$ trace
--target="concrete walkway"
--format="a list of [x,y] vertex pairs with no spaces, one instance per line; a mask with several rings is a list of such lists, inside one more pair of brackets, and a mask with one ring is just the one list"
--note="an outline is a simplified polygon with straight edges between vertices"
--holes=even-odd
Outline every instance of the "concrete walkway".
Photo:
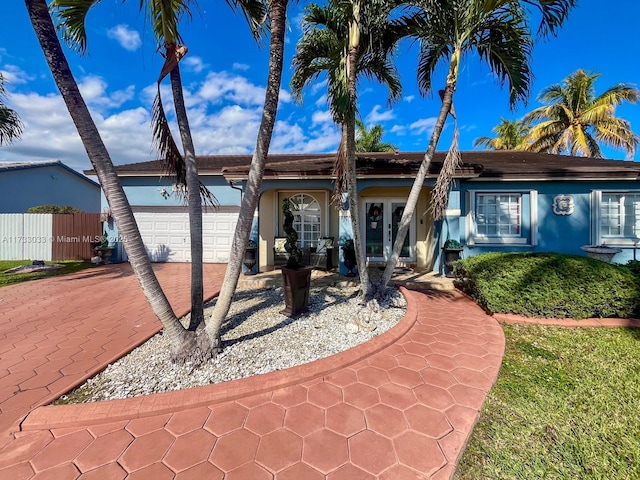
[[[13,423],[11,440],[0,452],[0,478],[21,479],[213,479],[372,480],[450,479],[487,393],[497,376],[504,348],[504,337],[498,324],[467,298],[452,290],[405,291],[409,310],[398,326],[365,344],[331,357],[287,370],[221,384],[132,399],[67,406],[39,406],[70,389],[61,379],[73,374],[75,384],[109,362],[119,347],[122,352],[158,328],[126,266],[112,266],[59,280],[40,280],[40,288],[25,284],[1,289],[0,342],[1,407],[14,420],[29,412],[20,424]],[[189,274],[185,265],[165,264],[157,270],[164,288],[170,294],[186,291]],[[19,382],[5,379],[25,371],[38,373],[39,366],[50,363],[53,352],[57,368],[46,368],[53,381],[38,381],[34,374]],[[207,271],[207,280],[220,281],[222,266],[209,266],[217,275]],[[48,298],[33,309],[26,306],[38,295]],[[78,329],[87,322],[100,327],[78,333]],[[93,361],[87,360],[74,350],[78,343]],[[32,349],[27,347],[43,337],[51,340]],[[106,303],[109,307],[96,314],[96,306]],[[73,285],[74,296],[64,297]],[[118,331],[128,331],[123,341]],[[31,291],[21,297],[21,288]],[[111,343],[108,355],[103,345]]]

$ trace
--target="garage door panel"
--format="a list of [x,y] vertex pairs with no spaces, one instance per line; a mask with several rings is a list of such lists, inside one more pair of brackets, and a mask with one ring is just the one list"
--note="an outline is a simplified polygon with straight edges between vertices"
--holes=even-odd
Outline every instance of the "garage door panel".
[[[153,262],[189,262],[191,257],[190,252],[190,241],[188,213],[175,212],[157,211],[134,212],[134,214],[149,256]],[[229,259],[229,253],[238,217],[238,213],[220,212],[203,213],[203,260],[208,263],[226,263]]]

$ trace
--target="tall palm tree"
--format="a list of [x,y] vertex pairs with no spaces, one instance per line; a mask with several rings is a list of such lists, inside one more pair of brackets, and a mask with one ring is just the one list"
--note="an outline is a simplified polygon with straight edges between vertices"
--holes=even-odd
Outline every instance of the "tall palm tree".
[[23,126],[18,114],[7,106],[5,102],[6,94],[4,83],[4,78],[0,72],[0,145],[12,143],[13,141],[21,136],[23,130]]
[[525,149],[525,139],[530,129],[529,124],[520,120],[508,120],[502,117],[500,123],[491,130],[496,133],[496,137],[480,137],[474,140],[473,147],[483,146],[487,149],[494,150],[520,150]]
[[206,322],[206,338],[213,352],[219,352],[222,348],[220,329],[228,313],[241,271],[242,261],[251,232],[256,208],[258,203],[265,166],[277,114],[283,67],[287,8],[289,0],[270,0],[268,7],[268,15],[265,19],[270,27],[269,66],[263,111],[254,152],[241,203],[239,215],[231,247],[230,258],[212,316]]
[[329,0],[328,5],[309,4],[306,9],[304,20],[306,27],[303,35],[298,44],[293,63],[295,69],[291,82],[292,91],[300,102],[303,88],[321,75],[326,74],[328,91],[329,107],[335,122],[342,126],[342,140],[336,163],[336,187],[338,194],[345,189],[348,195],[353,237],[359,271],[361,296],[366,297],[369,291],[369,280],[360,231],[359,211],[356,175],[356,147],[357,79],[363,75],[377,80],[387,86],[389,93],[389,102],[397,100],[402,92],[395,65],[390,59],[399,37],[388,20],[389,13],[399,2],[348,0]]
[[[456,88],[460,62],[464,56],[474,52],[488,65],[501,84],[508,83],[512,108],[519,100],[527,101],[531,79],[530,60],[533,42],[528,13],[528,7],[538,8],[541,18],[539,34],[543,36],[555,33],[563,23],[576,0],[416,0],[417,12],[405,23],[410,36],[419,41],[418,83],[423,94],[432,91],[432,77],[437,66],[441,63],[448,64],[444,90],[439,92],[442,103],[426,152],[411,190],[399,226],[391,257],[388,262],[380,282],[383,287],[388,284],[398,260],[422,188],[446,120],[450,114],[454,119],[453,96]],[[432,209],[436,219],[442,218],[448,199],[449,185],[458,161],[456,136],[454,131],[454,141],[434,187]]]
[[184,359],[184,352],[195,350],[195,334],[183,328],[173,311],[154,273],[133,214],[110,157],[76,83],[59,41],[45,0],[24,0],[33,27],[54,79],[98,177],[129,256],[129,262],[154,313],[163,325],[165,333],[171,340],[173,358],[179,361]]
[[579,69],[563,80],[561,84],[555,84],[545,88],[540,94],[537,100],[548,105],[535,109],[524,117],[526,121],[540,121],[529,131],[527,149],[531,151],[566,154],[577,156],[602,157],[601,144],[617,149],[625,150],[628,158],[632,158],[640,142],[640,138],[632,130],[629,122],[614,115],[616,107],[625,102],[637,103],[640,99],[640,89],[628,84],[617,84],[595,97],[595,81],[601,75],[597,73],[589,73]]
[[384,134],[384,128],[380,125],[375,125],[368,129],[361,119],[356,119],[356,152],[393,152],[397,150],[396,146],[387,142],[382,142],[382,138]]
[[[158,46],[158,51],[163,47],[165,60],[157,81],[157,91],[153,106],[152,125],[155,146],[169,174],[175,176],[177,185],[186,186],[186,199],[189,215],[191,263],[191,309],[189,329],[194,331],[204,320],[203,274],[202,200],[217,207],[217,200],[199,180],[194,146],[185,105],[179,63],[188,51],[179,32],[179,25],[182,18],[191,16],[190,7],[196,4],[195,0],[140,0],[140,9],[148,14]],[[85,23],[88,10],[101,0],[53,0],[52,5],[57,10],[64,38],[72,45],[82,52],[86,51],[87,41]],[[177,122],[184,151],[184,156],[180,151],[172,135],[161,98],[161,82],[169,74]],[[264,13],[263,4],[260,0],[228,0],[233,9],[239,6],[249,21],[254,33],[259,31],[261,19]],[[179,187],[178,192],[185,191]]]

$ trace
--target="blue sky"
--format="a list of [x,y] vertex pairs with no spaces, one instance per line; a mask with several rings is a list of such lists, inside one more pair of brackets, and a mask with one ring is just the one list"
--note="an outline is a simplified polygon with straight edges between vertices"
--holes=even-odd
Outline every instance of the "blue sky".
[[[558,37],[536,43],[533,60],[534,81],[528,106],[519,105],[511,112],[506,88],[501,88],[475,56],[468,56],[462,62],[455,102],[460,128],[460,149],[471,150],[475,137],[488,136],[501,117],[517,118],[539,105],[535,98],[543,87],[559,82],[578,68],[601,73],[596,85],[596,94],[619,82],[640,85],[640,64],[638,60],[640,4],[637,0],[581,0]],[[268,61],[267,45],[256,45],[242,16],[235,16],[224,1],[200,1],[200,12],[181,28],[189,52],[181,67],[197,154],[243,154],[253,152],[261,113]],[[66,49],[72,69],[115,164],[132,163],[156,158],[151,148],[150,109],[162,60],[136,1],[103,0],[91,12],[88,19],[89,53],[85,57]],[[0,161],[22,161],[58,159],[79,170],[90,168],[88,159],[49,72],[22,2],[12,1],[3,6],[3,28],[0,32],[0,68],[6,80],[10,106],[18,111],[26,127],[22,140],[12,145],[0,147]],[[302,106],[294,103],[289,92],[291,61],[300,32],[302,1],[290,8],[280,109],[271,149],[272,153],[333,152],[339,143],[339,134],[332,122],[326,104],[326,86],[321,83],[306,89]],[[416,47],[401,49],[396,58],[403,86],[403,99],[388,107],[386,91],[374,85],[362,83],[359,98],[360,114],[367,125],[383,124],[386,139],[403,151],[425,151],[439,105],[432,95],[422,99],[416,87]],[[619,106],[617,115],[630,121],[635,132],[640,134],[640,105]],[[446,150],[450,143],[451,129],[448,125],[437,149]],[[625,159],[625,152],[603,149],[608,158]],[[433,81],[436,90],[444,84],[443,70],[438,70]],[[171,110],[171,100],[165,79],[165,106]]]

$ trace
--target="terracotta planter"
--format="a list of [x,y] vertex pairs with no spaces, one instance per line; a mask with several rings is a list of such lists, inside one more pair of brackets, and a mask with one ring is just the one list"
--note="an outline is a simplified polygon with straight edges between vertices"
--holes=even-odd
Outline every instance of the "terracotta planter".
[[284,293],[285,305],[285,309],[280,312],[285,315],[291,317],[297,316],[309,310],[309,297],[311,268],[291,269],[284,267],[282,269],[282,281]]
[[448,277],[453,277],[453,271],[454,263],[460,259],[461,252],[463,251],[463,248],[442,248],[445,255],[444,262],[446,269],[444,274]]

